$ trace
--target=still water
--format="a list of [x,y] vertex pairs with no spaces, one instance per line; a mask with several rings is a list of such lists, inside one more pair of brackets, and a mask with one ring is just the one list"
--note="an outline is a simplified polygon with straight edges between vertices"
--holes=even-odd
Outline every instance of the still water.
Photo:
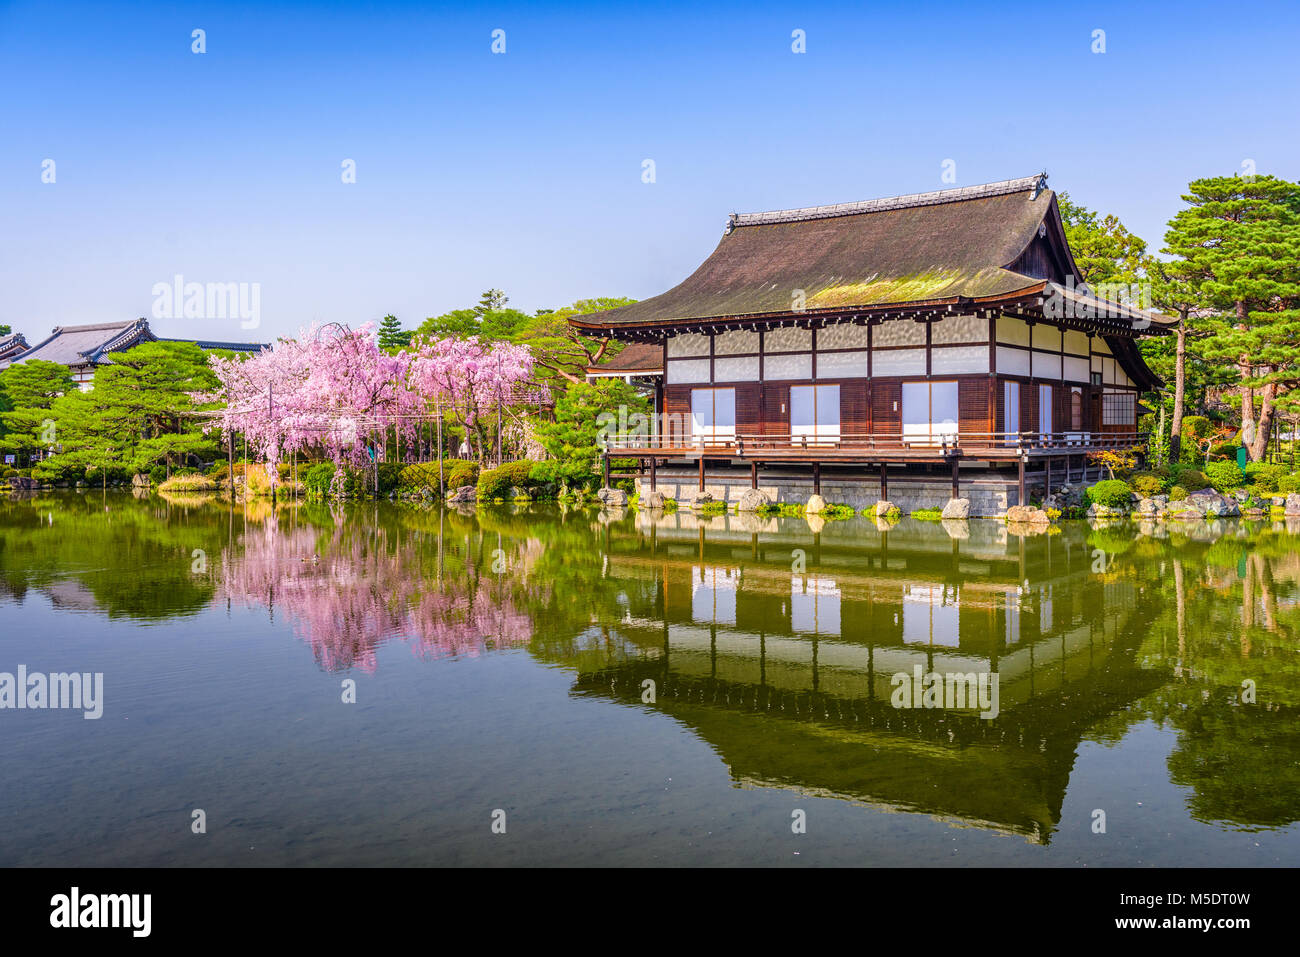
[[[103,673],[103,717],[87,721],[79,710],[0,709],[0,865],[1196,865],[1300,865],[1300,525],[1220,522],[1168,534],[1157,527],[1066,525],[1050,534],[1016,535],[996,521],[897,524],[616,512],[537,505],[461,512],[379,505],[244,504],[98,493],[0,499],[0,673]],[[895,707],[929,673],[997,677],[997,716],[974,699]]]

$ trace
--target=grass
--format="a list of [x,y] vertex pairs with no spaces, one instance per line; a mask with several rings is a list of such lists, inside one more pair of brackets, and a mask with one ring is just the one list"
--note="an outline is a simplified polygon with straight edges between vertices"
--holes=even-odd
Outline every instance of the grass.
[[158,487],[160,492],[201,492],[216,491],[219,487],[217,481],[206,475],[193,473],[172,476],[161,483]]
[[938,507],[926,507],[913,510],[910,514],[911,518],[925,521],[939,521],[942,517],[942,509]]

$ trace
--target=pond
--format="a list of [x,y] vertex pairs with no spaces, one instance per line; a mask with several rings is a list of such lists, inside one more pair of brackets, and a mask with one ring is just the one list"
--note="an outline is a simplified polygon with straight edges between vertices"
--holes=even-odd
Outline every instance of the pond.
[[[179,865],[1295,865],[1300,862],[1300,526],[1266,522],[1097,527],[1069,521],[1045,534],[1019,533],[996,521],[897,523],[579,509],[540,504],[458,511],[375,504],[248,503],[93,492],[0,499],[0,674],[88,676],[82,708],[13,707],[0,708],[0,865]],[[103,677],[93,717],[89,684]]]

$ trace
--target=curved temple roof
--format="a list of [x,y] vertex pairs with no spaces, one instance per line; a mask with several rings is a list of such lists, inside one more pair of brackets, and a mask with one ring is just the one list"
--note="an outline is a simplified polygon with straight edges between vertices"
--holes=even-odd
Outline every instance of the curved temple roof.
[[[1018,297],[1052,295],[1048,280],[1079,279],[1065,240],[1054,193],[1046,187],[1046,173],[998,183],[855,203],[732,216],[717,248],[691,276],[663,294],[623,307],[570,320],[579,328],[603,330],[704,320],[783,315],[970,301],[977,306]],[[1026,252],[1039,239],[1057,249],[1058,265],[1049,272],[1027,266]],[[1147,327],[1163,320],[1129,309],[1121,309],[1123,318]]]

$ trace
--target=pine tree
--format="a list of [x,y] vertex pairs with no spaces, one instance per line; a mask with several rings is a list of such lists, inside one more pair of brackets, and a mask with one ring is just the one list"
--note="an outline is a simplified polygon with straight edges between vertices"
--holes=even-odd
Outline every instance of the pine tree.
[[14,455],[19,466],[29,465],[35,455],[49,447],[47,423],[52,417],[49,410],[60,396],[77,390],[68,367],[57,363],[36,359],[12,365],[0,373],[0,430],[0,451]]
[[395,353],[408,346],[414,333],[402,330],[400,320],[392,314],[388,314],[381,320],[378,333],[378,345],[384,352]]
[[46,473],[94,472],[145,471],[158,464],[172,468],[195,460],[214,459],[218,452],[216,436],[203,434],[203,420],[193,414],[201,410],[191,394],[213,391],[218,383],[201,348],[191,343],[151,342],[111,355],[111,362],[97,367],[91,391],[70,393],[51,406],[61,451],[42,466]]
[[1243,442],[1253,462],[1263,459],[1277,412],[1297,408],[1295,389],[1300,383],[1300,185],[1270,176],[1232,177],[1193,180],[1182,199],[1190,205],[1175,216],[1165,237],[1165,252],[1177,257],[1163,269],[1192,299],[1188,313],[1203,336],[1204,357],[1237,365]]

